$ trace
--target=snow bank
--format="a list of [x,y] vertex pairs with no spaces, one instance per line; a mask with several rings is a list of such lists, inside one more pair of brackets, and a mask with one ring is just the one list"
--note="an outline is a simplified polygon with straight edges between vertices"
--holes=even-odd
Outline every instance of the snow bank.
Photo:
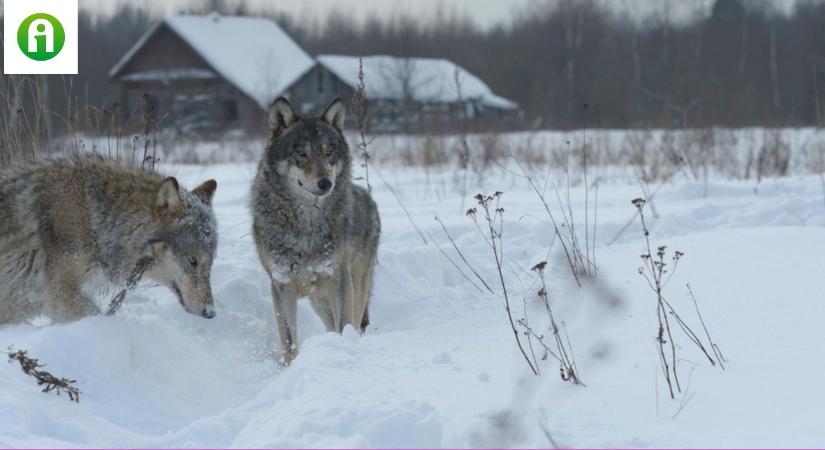
[[[654,298],[636,271],[643,246],[635,223],[610,246],[606,245],[634,214],[630,199],[641,195],[633,185],[604,184],[599,192],[598,287],[576,288],[553,246],[548,273],[551,295],[568,330],[586,388],[562,383],[553,364],[545,363],[542,377],[532,377],[518,354],[498,296],[476,291],[440,253],[430,237],[451,252],[433,215],[439,214],[468,258],[498,292],[491,252],[462,210],[471,205],[455,194],[453,173],[387,169],[382,175],[398,190],[417,225],[430,234],[425,246],[388,190],[372,179],[384,226],[371,313],[373,324],[362,338],[349,329],[343,336],[327,334],[306,303],[299,306],[300,355],[290,368],[279,367],[275,327],[267,279],[255,256],[246,204],[255,166],[245,165],[164,167],[188,187],[214,176],[220,185],[214,202],[222,239],[212,278],[219,316],[208,321],[186,314],[167,290],[146,285],[133,292],[116,317],[93,317],[69,324],[52,326],[18,325],[0,327],[0,346],[28,350],[57,375],[77,379],[83,392],[79,405],[44,393],[14,365],[0,363],[0,446],[9,447],[273,447],[377,447],[550,446],[545,429],[560,446],[706,446],[822,446],[820,373],[825,367],[824,301],[825,209],[818,177],[763,180],[756,191],[753,183],[710,181],[707,185],[682,181],[663,187],[654,201],[659,217],[651,218],[654,240],[687,253],[667,292],[694,322],[684,285],[691,283],[709,327],[729,361],[725,372],[710,366],[692,347],[680,341],[686,402],[667,400],[656,362]],[[520,179],[503,171],[472,180],[471,193],[503,190],[505,272],[514,299],[531,298],[537,288],[529,266],[546,258],[553,240],[539,203]],[[584,211],[581,188],[572,191],[573,210]],[[617,307],[604,304],[608,294],[622,300]]]

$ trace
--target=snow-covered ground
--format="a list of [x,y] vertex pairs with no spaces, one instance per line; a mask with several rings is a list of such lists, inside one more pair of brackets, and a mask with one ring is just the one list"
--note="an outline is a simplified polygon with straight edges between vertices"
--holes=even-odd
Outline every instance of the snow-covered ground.
[[[691,284],[713,338],[727,358],[726,371],[712,366],[678,334],[683,395],[668,399],[654,341],[657,326],[655,297],[637,271],[644,246],[638,221],[608,245],[635,213],[629,200],[643,195],[636,183],[605,179],[599,189],[597,214],[587,217],[598,222],[596,253],[599,276],[583,288],[576,287],[553,239],[543,207],[523,179],[498,169],[473,177],[466,199],[457,194],[455,173],[386,168],[380,173],[395,189],[428,242],[424,243],[391,193],[373,172],[372,182],[384,223],[371,312],[372,324],[365,336],[327,334],[306,303],[299,310],[300,355],[290,368],[279,367],[276,332],[267,279],[254,253],[247,203],[254,165],[242,165],[161,167],[190,187],[211,176],[220,182],[215,202],[221,242],[212,277],[219,316],[211,321],[186,314],[164,288],[145,286],[132,293],[116,317],[94,317],[61,326],[18,325],[0,327],[0,346],[28,350],[57,375],[77,379],[82,393],[79,405],[43,392],[13,364],[0,364],[0,447],[132,446],[185,447],[425,447],[508,446],[643,447],[648,446],[825,447],[822,376],[825,365],[825,202],[820,177],[812,176],[752,181],[713,181],[697,183],[678,177],[658,191],[648,216],[654,242],[686,253],[665,292],[694,328],[701,330],[684,284]],[[585,387],[563,383],[553,362],[542,362],[542,376],[533,376],[517,351],[504,309],[490,248],[463,211],[472,206],[472,193],[504,191],[504,270],[517,317],[523,316],[523,298],[533,325],[543,326],[536,302],[537,281],[529,268],[550,256],[547,276],[557,316],[565,323]],[[469,260],[497,293],[482,293],[464,279],[433,243],[458,259],[434,217],[437,213]],[[580,184],[570,192],[578,227],[584,220],[584,191]]]

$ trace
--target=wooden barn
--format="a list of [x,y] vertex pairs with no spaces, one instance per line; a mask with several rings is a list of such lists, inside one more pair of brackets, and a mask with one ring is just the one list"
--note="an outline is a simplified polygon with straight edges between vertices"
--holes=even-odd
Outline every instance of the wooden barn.
[[[362,58],[364,79],[367,93],[370,128],[375,131],[395,131],[412,132],[424,130],[437,130],[454,128],[461,121],[468,120],[476,122],[514,120],[520,117],[521,111],[516,103],[493,93],[489,86],[476,76],[452,62],[443,59],[407,58],[388,56],[368,56]],[[316,57],[316,64],[285,89],[284,94],[304,113],[320,111],[335,97],[342,97],[351,108],[353,93],[359,81],[359,58],[353,56],[321,55]],[[350,114],[348,126],[355,126]]]
[[263,18],[223,16],[214,13],[206,16],[176,16],[168,18],[148,31],[110,71],[110,81],[119,84],[123,114],[141,116],[144,110],[144,94],[148,94],[161,127],[172,127],[183,133],[201,133],[207,131],[235,129],[259,129],[266,124],[266,111],[273,100],[314,66],[314,61],[273,21]]

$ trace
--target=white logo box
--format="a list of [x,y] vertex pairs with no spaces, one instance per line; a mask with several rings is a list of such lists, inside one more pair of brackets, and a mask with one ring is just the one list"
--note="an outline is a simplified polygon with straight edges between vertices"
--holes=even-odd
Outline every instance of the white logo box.
[[[78,74],[78,0],[3,0],[3,74]],[[45,13],[55,17],[63,26],[65,34],[65,44],[59,54],[47,61],[35,61],[23,54],[18,45],[17,36],[18,28],[25,19],[35,13]]]

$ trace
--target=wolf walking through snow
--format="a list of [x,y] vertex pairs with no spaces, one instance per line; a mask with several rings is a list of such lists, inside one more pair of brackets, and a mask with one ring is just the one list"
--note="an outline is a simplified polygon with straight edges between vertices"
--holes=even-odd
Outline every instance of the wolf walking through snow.
[[210,283],[210,273],[217,246],[217,227],[211,204],[217,186],[215,180],[209,180],[190,192],[181,189],[176,179],[141,170],[126,168],[117,162],[95,158],[76,158],[65,160],[38,162],[0,170],[0,324],[20,321],[44,313],[57,322],[71,321],[100,312],[93,300],[83,292],[84,285],[99,272],[112,284],[123,284],[141,260],[150,262],[144,276],[172,289],[185,311],[207,318],[216,316]]

